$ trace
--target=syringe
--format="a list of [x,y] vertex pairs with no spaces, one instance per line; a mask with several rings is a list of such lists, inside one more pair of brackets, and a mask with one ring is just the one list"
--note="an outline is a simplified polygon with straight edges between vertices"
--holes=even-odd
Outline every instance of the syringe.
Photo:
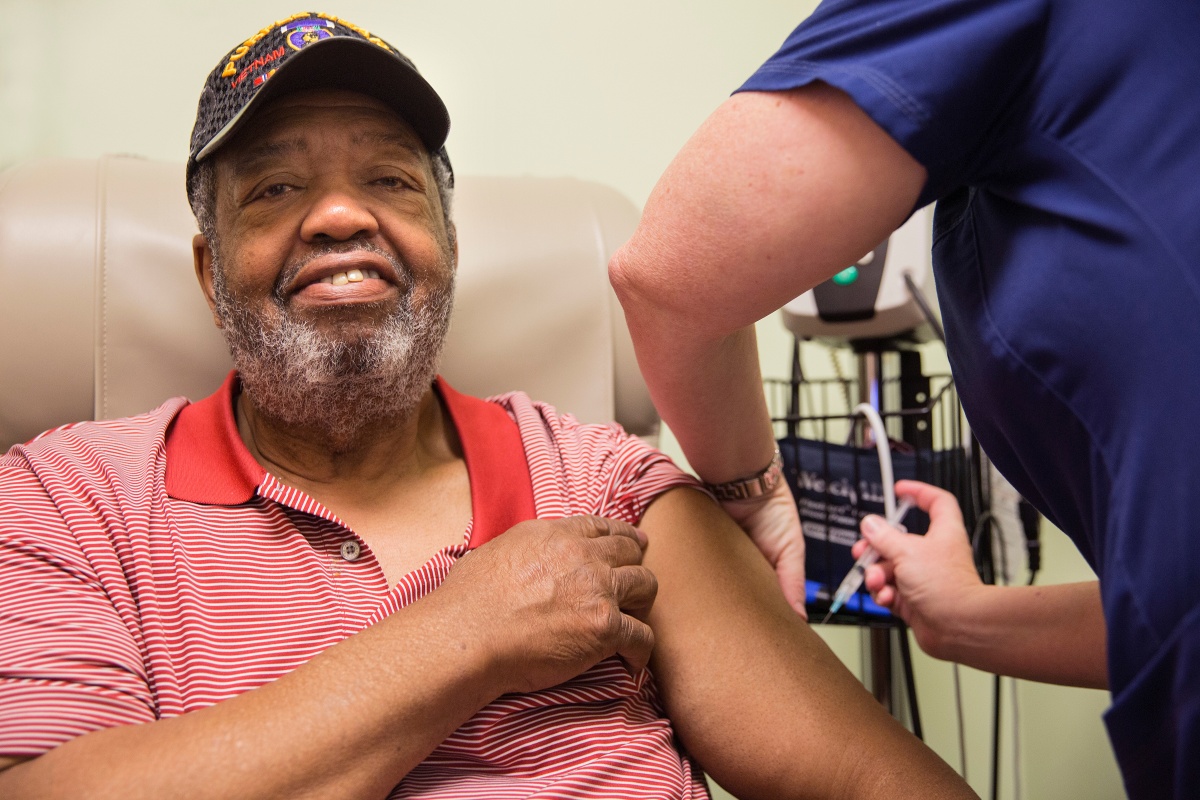
[[[865,570],[879,560],[879,555],[875,549],[868,545],[836,590],[829,610],[822,623],[827,622],[859,588],[864,580]],[[914,505],[913,501],[906,497],[897,506],[892,516],[887,518],[888,523],[902,531],[906,530],[900,521]]]

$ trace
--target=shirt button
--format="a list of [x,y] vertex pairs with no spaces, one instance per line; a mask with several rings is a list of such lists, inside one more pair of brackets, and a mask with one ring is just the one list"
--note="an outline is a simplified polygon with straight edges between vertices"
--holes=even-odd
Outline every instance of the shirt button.
[[359,558],[361,550],[360,546],[356,541],[348,540],[342,543],[340,547],[340,552],[343,559],[352,562]]

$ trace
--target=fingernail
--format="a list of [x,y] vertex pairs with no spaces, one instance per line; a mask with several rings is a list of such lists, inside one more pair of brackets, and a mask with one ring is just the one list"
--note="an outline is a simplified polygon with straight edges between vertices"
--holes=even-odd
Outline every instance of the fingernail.
[[861,524],[861,528],[864,534],[869,536],[880,532],[886,525],[885,520],[880,516],[872,514],[864,517]]
[[635,527],[634,529],[637,535],[639,541],[642,547],[645,547],[648,543],[648,538],[646,534],[639,528]]

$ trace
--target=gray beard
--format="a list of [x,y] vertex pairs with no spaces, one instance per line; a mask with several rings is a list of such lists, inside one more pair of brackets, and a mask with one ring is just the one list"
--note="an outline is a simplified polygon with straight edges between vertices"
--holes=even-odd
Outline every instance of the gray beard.
[[309,259],[330,252],[368,250],[390,259],[398,275],[410,277],[395,313],[376,328],[358,337],[334,338],[291,316],[279,288],[308,261],[293,265],[278,279],[272,299],[278,311],[277,323],[239,301],[230,291],[224,269],[213,247],[213,289],[217,314],[243,388],[258,412],[285,426],[309,429],[321,437],[336,453],[352,450],[369,428],[389,419],[398,423],[411,417],[434,378],[451,316],[453,296],[453,276],[448,285],[430,293],[428,305],[413,309],[411,271],[390,254],[365,241],[350,245],[332,245],[310,254]]

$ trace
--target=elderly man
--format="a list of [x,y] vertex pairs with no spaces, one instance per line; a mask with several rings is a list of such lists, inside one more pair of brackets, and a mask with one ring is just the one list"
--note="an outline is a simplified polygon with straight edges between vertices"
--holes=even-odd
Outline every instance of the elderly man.
[[518,394],[486,402],[458,395],[434,374],[450,313],[456,260],[445,106],[406,58],[362,29],[326,15],[301,14],[265,28],[220,61],[201,97],[189,164],[188,191],[202,231],[194,245],[197,275],[237,367],[217,394],[194,404],[178,398],[141,417],[69,426],[10,451],[0,463],[0,789],[2,797],[703,797],[703,769],[743,797],[967,796],[969,791],[947,767],[882,711],[786,605],[766,564],[733,523],[666,458],[613,426],[584,426]]

